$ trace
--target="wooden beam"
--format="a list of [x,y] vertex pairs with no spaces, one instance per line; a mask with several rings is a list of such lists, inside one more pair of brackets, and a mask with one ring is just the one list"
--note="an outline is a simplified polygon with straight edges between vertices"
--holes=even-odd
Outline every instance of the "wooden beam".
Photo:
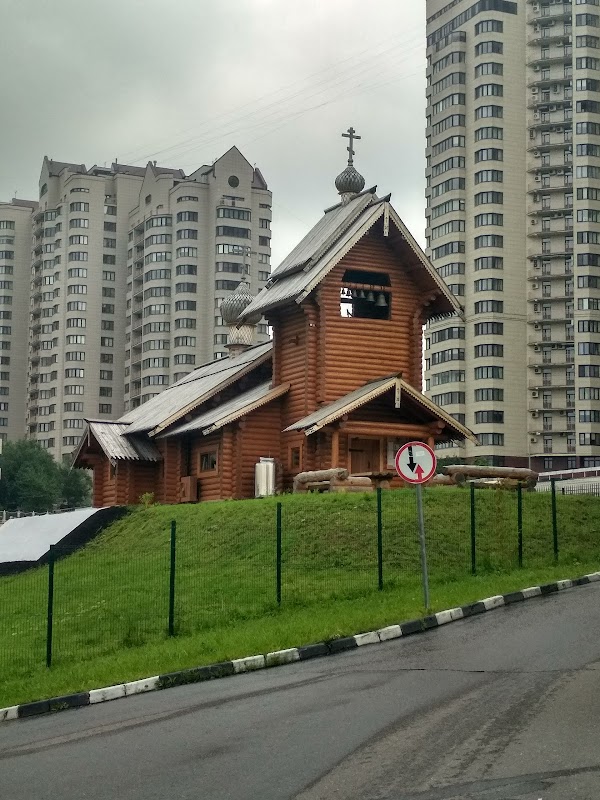
[[399,423],[389,423],[358,421],[351,421],[353,422],[342,423],[340,427],[343,432],[351,435],[368,436],[380,438],[383,437],[414,437],[424,441],[428,439],[431,433],[427,425],[423,425]]
[[339,466],[339,427],[335,426],[332,431],[331,438],[331,467],[334,468]]

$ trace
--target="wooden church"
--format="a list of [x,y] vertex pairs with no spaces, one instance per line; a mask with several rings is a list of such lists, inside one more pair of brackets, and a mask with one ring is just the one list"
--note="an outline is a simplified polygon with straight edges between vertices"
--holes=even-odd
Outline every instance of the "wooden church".
[[[153,493],[157,502],[168,503],[253,497],[255,489],[255,465],[263,458],[275,459],[277,490],[286,490],[299,472],[342,467],[352,474],[377,475],[393,469],[395,452],[402,443],[413,439],[433,444],[446,440],[475,439],[474,434],[422,394],[422,329],[428,320],[462,311],[391,205],[389,195],[379,199],[374,188],[364,191],[364,180],[354,167],[351,128],[348,166],[335,181],[342,201],[330,208],[273,273],[266,287],[254,298],[245,282],[221,304],[221,315],[229,327],[229,357],[202,366],[116,422],[90,420],[74,456],[74,466],[94,470],[94,506],[136,504],[143,493]],[[273,330],[271,343],[252,345],[254,327],[264,316]]]

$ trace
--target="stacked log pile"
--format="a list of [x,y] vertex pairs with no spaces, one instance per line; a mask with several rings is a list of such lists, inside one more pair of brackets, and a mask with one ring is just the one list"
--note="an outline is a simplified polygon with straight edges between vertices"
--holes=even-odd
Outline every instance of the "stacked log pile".
[[293,488],[294,493],[306,493],[310,491],[326,491],[342,493],[359,492],[368,492],[373,491],[373,485],[370,478],[361,476],[350,476],[347,469],[338,468],[319,470],[300,473],[294,477]]

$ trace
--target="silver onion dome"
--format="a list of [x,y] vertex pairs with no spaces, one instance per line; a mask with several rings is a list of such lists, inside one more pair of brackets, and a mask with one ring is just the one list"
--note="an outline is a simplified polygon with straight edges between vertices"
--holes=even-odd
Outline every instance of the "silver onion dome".
[[348,165],[340,175],[338,175],[335,181],[335,185],[338,191],[341,195],[348,194],[358,194],[364,189],[365,183],[364,177],[355,169],[353,165]]
[[[243,311],[248,307],[254,298],[250,291],[248,284],[245,280],[241,280],[238,286],[234,292],[222,301],[220,308],[221,317],[227,325],[234,325],[238,320]],[[259,312],[244,319],[242,324],[249,325],[255,325],[260,321],[262,314]]]

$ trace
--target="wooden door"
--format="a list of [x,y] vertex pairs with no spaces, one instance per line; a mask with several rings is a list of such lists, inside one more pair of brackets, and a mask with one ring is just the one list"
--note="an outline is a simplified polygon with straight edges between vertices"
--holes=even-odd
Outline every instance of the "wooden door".
[[380,439],[352,438],[350,441],[350,470],[351,474],[370,472],[378,472],[380,468]]

